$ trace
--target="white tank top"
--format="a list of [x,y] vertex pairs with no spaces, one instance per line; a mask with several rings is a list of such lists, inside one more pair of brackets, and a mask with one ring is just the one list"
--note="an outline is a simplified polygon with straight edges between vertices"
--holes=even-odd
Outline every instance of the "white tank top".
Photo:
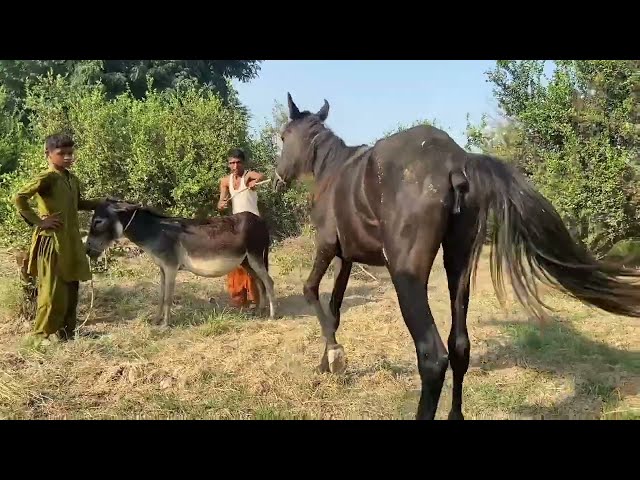
[[[234,214],[247,211],[251,212],[260,217],[258,206],[258,199],[257,192],[249,189],[247,189],[236,195],[231,199],[232,205],[232,213]],[[229,190],[231,195],[246,188],[245,179],[247,172],[241,177],[240,187],[237,191],[234,187],[234,174],[230,174],[229,181]]]

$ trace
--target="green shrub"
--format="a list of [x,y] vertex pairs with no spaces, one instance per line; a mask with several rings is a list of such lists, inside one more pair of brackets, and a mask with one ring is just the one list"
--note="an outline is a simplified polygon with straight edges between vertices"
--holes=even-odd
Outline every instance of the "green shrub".
[[[12,201],[16,191],[32,176],[46,167],[42,143],[46,135],[59,131],[67,131],[73,135],[77,145],[77,161],[73,168],[82,183],[85,196],[94,198],[109,195],[154,206],[172,215],[200,217],[218,215],[215,208],[219,195],[219,179],[228,174],[227,155],[230,148],[240,147],[249,151],[250,167],[272,176],[276,151],[268,128],[254,139],[249,137],[247,113],[237,102],[226,104],[216,94],[205,88],[194,87],[160,93],[150,90],[142,101],[126,92],[110,100],[101,85],[73,87],[62,77],[49,75],[30,86],[25,103],[29,113],[29,130],[14,148],[18,161],[14,169],[0,177],[0,220],[3,224],[0,243],[17,246],[27,244],[31,230],[15,211]],[[299,233],[301,224],[306,220],[307,197],[303,186],[281,195],[273,193],[269,185],[263,185],[259,191],[261,213],[268,219],[274,239]],[[0,130],[0,154],[3,146],[4,130]],[[86,222],[89,214],[83,214],[80,221]]]

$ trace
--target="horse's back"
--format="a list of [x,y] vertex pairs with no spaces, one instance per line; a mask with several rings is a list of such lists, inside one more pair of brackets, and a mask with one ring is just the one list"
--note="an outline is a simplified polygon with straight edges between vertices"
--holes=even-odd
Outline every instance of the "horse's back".
[[441,129],[428,125],[418,125],[391,135],[384,139],[379,140],[373,147],[373,153],[383,167],[391,168],[414,164],[421,164],[436,172],[439,166],[453,168],[466,159],[467,152],[455,142],[451,136]]

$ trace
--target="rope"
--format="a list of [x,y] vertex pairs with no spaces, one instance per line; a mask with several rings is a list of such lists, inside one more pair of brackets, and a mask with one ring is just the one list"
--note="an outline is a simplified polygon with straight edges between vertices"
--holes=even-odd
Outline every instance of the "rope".
[[[91,296],[89,309],[86,316],[84,320],[76,330],[75,334],[76,338],[79,334],[79,331],[83,328],[93,312],[94,298],[94,292],[93,269],[92,267],[93,263],[90,257],[87,256],[89,262],[90,268],[92,275],[90,281],[90,292]],[[127,224],[123,230],[123,232],[127,230],[135,217],[138,210],[135,210]],[[106,256],[105,259],[106,262]]]
[[[76,328],[75,334],[76,338],[79,336],[79,332],[84,326],[93,312],[94,296],[93,272],[90,281],[90,290],[91,294],[90,303],[89,309],[86,316],[84,320],[80,325],[80,326]],[[91,259],[89,257],[90,268],[92,264]]]
[[[242,189],[237,191],[226,200],[229,201],[235,196],[249,189],[251,187],[245,187]],[[265,180],[258,182],[253,186],[256,186],[270,182],[270,179],[265,179]]]

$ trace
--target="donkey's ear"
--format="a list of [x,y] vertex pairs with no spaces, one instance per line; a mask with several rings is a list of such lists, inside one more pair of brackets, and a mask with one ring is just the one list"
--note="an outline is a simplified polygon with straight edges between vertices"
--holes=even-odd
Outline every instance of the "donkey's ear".
[[321,120],[323,122],[327,119],[329,111],[329,104],[327,100],[325,98],[323,106],[321,108],[317,113],[317,115]]
[[294,120],[300,117],[300,112],[298,108],[294,102],[290,93],[288,93],[287,96],[288,98],[289,116],[291,120]]

